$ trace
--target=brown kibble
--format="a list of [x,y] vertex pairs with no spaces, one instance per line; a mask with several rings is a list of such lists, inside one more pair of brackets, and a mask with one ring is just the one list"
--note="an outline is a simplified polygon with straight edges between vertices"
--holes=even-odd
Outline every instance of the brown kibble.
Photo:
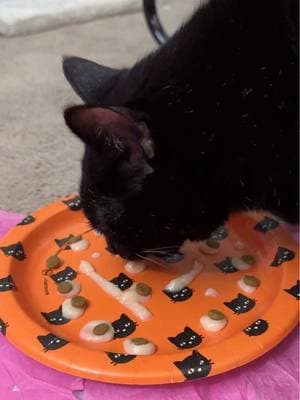
[[147,344],[150,342],[147,339],[143,338],[134,338],[130,340],[136,345],[142,345]]
[[142,282],[138,282],[135,288],[135,290],[139,295],[144,296],[148,296],[152,294],[152,289],[146,284]]
[[211,248],[214,249],[218,249],[220,246],[219,242],[216,240],[212,239],[208,239],[206,242],[206,245]]
[[225,316],[221,311],[214,309],[212,309],[208,311],[208,315],[211,319],[216,320],[221,320],[225,318]]
[[109,329],[109,325],[105,323],[101,323],[97,325],[96,325],[93,330],[93,332],[95,335],[99,335],[100,336],[105,334]]
[[259,279],[257,277],[248,275],[245,275],[243,278],[244,283],[249,286],[254,287],[259,287],[261,283]]
[[254,256],[250,255],[243,255],[241,258],[244,262],[250,265],[253,265],[255,263],[255,259]]
[[78,308],[85,308],[87,305],[87,299],[82,296],[75,296],[71,299],[71,303],[73,307]]
[[57,255],[54,255],[50,256],[47,260],[47,267],[51,269],[53,269],[57,268],[61,265],[62,261]]
[[64,294],[69,293],[72,289],[73,287],[71,283],[70,282],[62,281],[64,282],[60,282],[57,286],[58,292]]

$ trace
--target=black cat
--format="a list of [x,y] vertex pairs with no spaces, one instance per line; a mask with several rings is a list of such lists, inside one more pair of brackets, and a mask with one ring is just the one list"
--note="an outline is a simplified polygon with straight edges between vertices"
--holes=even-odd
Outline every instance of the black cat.
[[26,257],[21,241],[16,243],[8,246],[0,247],[0,248],[3,252],[5,255],[14,257],[16,259],[20,261],[24,260]]
[[[102,231],[113,252],[129,259],[137,259],[140,255],[149,257],[150,250],[165,246],[180,246],[188,237],[192,240],[204,240],[234,212],[244,210],[265,209],[291,223],[299,223],[299,200],[298,141],[299,113],[298,0],[210,0],[201,5],[190,18],[163,46],[137,62],[132,68],[112,69],[75,57],[64,58],[64,72],[71,85],[87,105],[71,107],[64,112],[66,124],[85,144],[80,191],[84,211],[93,228]],[[272,132],[272,138],[265,132]]]
[[76,197],[66,200],[64,200],[63,203],[64,203],[68,206],[70,210],[75,211],[81,210],[82,208],[81,200],[80,196],[74,196]]
[[300,294],[300,287],[299,280],[297,280],[297,283],[295,285],[288,289],[284,289],[286,292],[293,296],[298,300],[299,300]]
[[238,271],[238,269],[234,267],[233,263],[232,265],[232,260],[230,257],[226,257],[223,261],[216,263],[215,262],[215,266],[221,270],[222,272],[227,273],[233,273]]
[[265,216],[263,220],[257,223],[254,228],[256,230],[264,233],[268,231],[273,230],[279,226],[279,222],[269,217]]
[[137,324],[137,323],[131,320],[127,315],[122,313],[119,319],[111,323],[115,331],[114,338],[123,338],[128,336],[134,332],[136,328]]
[[112,364],[114,365],[127,363],[131,361],[136,358],[136,355],[125,354],[109,352],[106,352],[107,355],[111,361]]
[[210,373],[212,364],[213,364],[211,360],[207,358],[197,351],[195,349],[192,353],[192,355],[187,357],[181,361],[175,361],[174,364],[182,373],[185,376],[186,380],[190,380],[205,377]]
[[174,337],[168,337],[168,340],[172,343],[179,349],[187,349],[192,348],[200,344],[201,344],[203,337],[202,335],[199,335],[194,331],[190,328],[186,326],[184,329],[185,330]]
[[1,332],[3,336],[6,336],[6,330],[8,326],[9,326],[7,322],[4,322],[1,318],[0,321],[0,334]]
[[55,350],[59,349],[69,343],[68,341],[57,336],[51,333],[50,333],[46,335],[41,335],[37,337],[38,341],[41,343],[44,348],[45,353],[46,352],[49,350]]
[[271,266],[275,266],[275,267],[279,266],[284,262],[286,262],[292,260],[295,256],[295,255],[294,251],[292,251],[284,247],[279,246],[277,250],[277,252],[273,261],[270,265]]
[[133,280],[125,274],[124,273],[120,273],[117,277],[112,279],[111,282],[113,283],[121,289],[122,291],[127,289],[131,287],[133,283]]
[[33,216],[29,215],[25,217],[22,221],[17,224],[18,226],[21,225],[27,225],[32,223],[36,220]]
[[244,295],[239,293],[237,297],[236,298],[229,302],[224,302],[224,306],[225,305],[237,314],[245,313],[249,311],[255,306],[256,302],[254,299],[251,299]]
[[213,231],[213,232],[210,236],[211,239],[220,241],[225,239],[229,234],[228,228],[224,226],[222,226]]
[[246,328],[243,330],[246,335],[251,336],[258,336],[262,334],[267,330],[269,326],[268,322],[262,319],[258,319]]
[[178,302],[182,302],[187,300],[192,297],[193,293],[193,289],[192,289],[188,287],[184,287],[181,291],[175,292],[170,292],[166,290],[163,290],[163,294],[164,292],[174,303]]
[[47,312],[41,312],[41,315],[45,318],[48,323],[55,325],[61,325],[65,324],[70,321],[70,320],[62,316],[62,306],[59,307],[59,308],[53,311]]
[[11,275],[8,276],[0,279],[0,292],[8,291],[11,290],[15,290],[16,288],[12,278]]
[[68,265],[65,269],[57,273],[50,275],[51,279],[52,279],[57,283],[67,280],[74,280],[77,276],[77,272],[74,270],[69,266]]
[[[60,239],[56,238],[54,240],[57,245],[61,248],[63,247],[68,240],[71,240],[69,239],[75,236],[71,234],[67,237],[63,238]],[[67,250],[71,249],[70,246],[67,246],[63,249]]]

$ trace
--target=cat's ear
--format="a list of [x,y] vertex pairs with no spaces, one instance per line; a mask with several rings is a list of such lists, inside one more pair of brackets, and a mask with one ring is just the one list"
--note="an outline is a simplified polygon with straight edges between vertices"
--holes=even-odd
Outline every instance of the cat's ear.
[[194,350],[193,349],[192,355],[195,356],[199,357],[200,355],[200,353],[198,351]]
[[184,329],[184,332],[189,332],[190,334],[191,330],[187,325]]
[[129,117],[125,115],[126,110],[122,109],[122,113],[113,109],[90,106],[76,106],[66,109],[64,114],[66,123],[73,132],[87,144],[92,146],[96,151],[106,159],[114,160],[123,156],[123,160],[127,160],[123,164],[124,171],[127,168],[142,169],[145,174],[154,172],[144,159],[145,153],[142,146],[143,136],[138,125]]
[[181,369],[184,364],[183,362],[179,361],[175,361],[174,364],[178,369]]
[[109,83],[113,77],[119,74],[120,70],[106,67],[85,59],[77,57],[64,57],[63,62],[63,70],[66,78],[74,90],[81,98],[85,103],[90,104],[106,105],[105,102],[105,97],[106,93],[109,88]]

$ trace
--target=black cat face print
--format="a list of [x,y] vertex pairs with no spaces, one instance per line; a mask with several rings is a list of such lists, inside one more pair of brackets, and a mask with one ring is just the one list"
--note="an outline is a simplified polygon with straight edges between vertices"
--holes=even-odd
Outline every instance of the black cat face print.
[[212,364],[213,364],[211,360],[207,358],[200,353],[198,351],[194,350],[191,356],[187,357],[181,361],[175,361],[174,364],[182,373],[187,380],[191,380],[200,378],[205,377],[210,373]]
[[69,266],[68,265],[65,269],[57,273],[51,275],[51,279],[52,279],[57,283],[59,283],[66,280],[74,280],[77,276],[77,272],[74,270]]
[[258,336],[262,334],[267,330],[269,325],[268,322],[262,319],[258,319],[242,331],[247,335],[250,336]]
[[137,323],[133,321],[125,314],[121,314],[120,318],[112,323],[112,325],[115,331],[114,338],[123,338],[128,336],[134,332],[136,328],[137,324]]
[[36,220],[33,216],[29,215],[25,217],[22,221],[17,224],[17,226],[23,225],[27,225],[32,223]]
[[10,291],[11,290],[15,290],[16,288],[12,278],[11,275],[8,276],[0,279],[0,292]]
[[192,297],[193,293],[193,289],[192,289],[188,287],[184,287],[181,291],[175,292],[171,292],[164,290],[163,289],[163,293],[167,295],[174,303],[178,302],[182,302],[187,300]]
[[21,242],[17,242],[17,243],[8,246],[2,247],[0,247],[0,248],[3,252],[5,255],[10,256],[20,261],[24,260],[26,258],[23,247]]
[[277,267],[281,265],[283,263],[292,260],[295,256],[295,252],[284,247],[279,246],[277,250],[277,252],[274,259],[270,265],[271,266]]
[[131,361],[136,358],[136,355],[122,354],[120,353],[106,352],[107,355],[111,361],[112,364],[114,365],[127,363]]
[[251,299],[244,295],[239,293],[237,297],[236,298],[229,302],[224,302],[224,304],[236,314],[238,314],[245,313],[249,311],[254,307],[256,303],[255,300]]
[[50,350],[56,350],[61,348],[67,344],[69,343],[69,342],[53,334],[50,333],[46,335],[41,335],[37,337],[38,341],[40,342],[43,347],[45,352],[49,351]]
[[298,300],[299,300],[300,294],[300,287],[299,280],[297,280],[297,283],[295,285],[288,289],[284,289],[285,291],[286,292],[297,299]]
[[178,334],[174,337],[168,337],[168,340],[173,344],[179,349],[187,349],[192,348],[201,344],[203,337],[202,335],[199,335],[189,327],[185,327],[183,331]]
[[279,222],[269,217],[265,216],[263,220],[257,223],[254,227],[255,230],[265,233],[265,232],[276,229],[279,225]]
[[63,317],[62,312],[62,306],[59,307],[59,308],[53,311],[47,312],[41,312],[41,315],[45,318],[48,323],[55,325],[61,325],[65,324],[71,320],[68,319]]
[[81,210],[82,206],[80,197],[79,196],[75,196],[75,197],[68,200],[64,200],[63,203],[67,205],[70,210],[75,211]]
[[232,263],[232,259],[230,257],[226,257],[225,259],[217,263],[215,263],[215,266],[220,269],[220,271],[224,272],[225,273],[233,273],[238,271],[238,269],[236,269]]
[[121,289],[122,291],[127,289],[131,287],[133,283],[133,280],[125,274],[124,273],[120,273],[117,277],[112,279],[111,282],[113,283]]
[[1,318],[0,320],[0,333],[4,336],[6,336],[6,330],[8,326],[9,326],[7,322],[4,322]]
[[218,228],[210,235],[210,237],[211,239],[220,241],[225,239],[228,235],[229,233],[228,228],[224,227],[226,226],[222,226]]

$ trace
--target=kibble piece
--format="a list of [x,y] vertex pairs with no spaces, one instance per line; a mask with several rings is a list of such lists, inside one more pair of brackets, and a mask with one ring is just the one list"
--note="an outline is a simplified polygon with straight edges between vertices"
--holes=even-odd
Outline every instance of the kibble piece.
[[135,290],[139,295],[144,296],[148,296],[152,294],[152,289],[146,284],[142,282],[140,282],[136,284]]
[[218,310],[214,309],[212,309],[208,311],[208,315],[211,319],[216,320],[216,321],[221,320],[225,318],[224,314]]
[[62,281],[64,282],[60,282],[57,286],[57,289],[59,293],[65,294],[70,292],[73,288],[72,284],[71,283],[67,281]]
[[256,287],[256,288],[260,286],[260,281],[257,277],[248,275],[245,275],[243,279],[245,284],[252,287]]
[[107,324],[105,323],[101,323],[97,325],[93,328],[93,333],[96,335],[104,335],[110,328],[111,327]]
[[82,296],[75,296],[71,299],[71,303],[73,307],[78,308],[85,308],[87,305],[87,300]]
[[47,260],[47,267],[53,269],[57,268],[61,265],[62,261],[57,255],[54,255],[50,256]]
[[255,259],[254,256],[250,255],[243,255],[241,258],[244,262],[250,265],[253,265],[255,263]]
[[150,342],[147,339],[139,337],[140,338],[134,338],[130,340],[136,345],[144,345]]
[[219,242],[216,240],[212,239],[208,239],[206,242],[206,245],[211,248],[214,249],[218,249],[220,246]]

